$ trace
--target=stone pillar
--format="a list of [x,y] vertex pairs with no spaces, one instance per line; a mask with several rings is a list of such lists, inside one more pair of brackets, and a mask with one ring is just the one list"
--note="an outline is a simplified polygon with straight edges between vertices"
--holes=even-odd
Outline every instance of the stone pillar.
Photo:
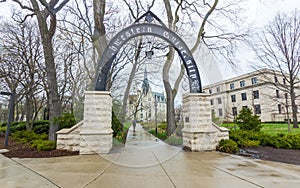
[[109,153],[112,147],[112,143],[113,131],[111,127],[112,113],[112,98],[110,92],[102,91],[85,91],[84,112],[84,121],[80,131],[81,138],[80,147],[80,154],[90,154]]
[[183,141],[183,146],[188,149],[195,151],[215,150],[216,142],[217,138],[217,131],[212,128],[211,108],[210,105],[209,94],[201,93],[190,93],[183,95],[182,99],[183,103],[183,114],[184,128],[182,129]]

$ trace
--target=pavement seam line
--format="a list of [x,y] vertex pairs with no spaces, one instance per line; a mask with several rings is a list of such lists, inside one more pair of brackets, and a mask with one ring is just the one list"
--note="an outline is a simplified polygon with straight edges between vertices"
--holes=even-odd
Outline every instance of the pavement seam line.
[[11,158],[8,158],[13,161],[19,165],[27,169],[43,178],[54,185],[59,188],[60,188],[62,187],[58,185],[54,182],[48,178],[36,171],[17,161]]
[[166,170],[163,166],[161,162],[160,162],[158,158],[153,151],[152,153],[156,159],[163,170],[164,172],[165,173],[172,184],[174,188],[176,188],[176,186],[172,179],[169,175]]
[[258,184],[246,179],[232,173],[220,168],[210,164],[204,162],[200,160],[196,159],[198,161],[208,166],[210,166],[221,171],[233,176],[239,179],[247,182],[256,186],[261,187],[259,188],[263,188],[265,187]]
[[89,182],[83,186],[83,188],[87,187],[89,185],[93,182],[95,181],[106,172],[119,157],[121,154],[119,154],[117,158],[116,156],[116,159],[111,161],[109,165],[96,176]]
[[[258,165],[257,164],[257,163],[262,166],[263,166],[268,169],[281,173],[282,173],[288,176],[292,176],[293,178],[297,178],[299,177],[294,175],[295,171],[297,173],[299,172],[288,169],[285,169],[285,170],[290,172],[291,173],[283,172],[279,170],[275,167],[271,166],[261,163],[260,163],[257,161],[253,161],[247,158],[244,158],[246,159],[242,159],[250,163]],[[232,157],[238,159],[239,159],[243,156],[237,156],[233,155]],[[276,163],[276,161],[270,161],[268,162]],[[263,161],[264,160],[258,159],[255,160]],[[277,162],[280,163],[282,162]],[[293,165],[292,163],[291,165]]]

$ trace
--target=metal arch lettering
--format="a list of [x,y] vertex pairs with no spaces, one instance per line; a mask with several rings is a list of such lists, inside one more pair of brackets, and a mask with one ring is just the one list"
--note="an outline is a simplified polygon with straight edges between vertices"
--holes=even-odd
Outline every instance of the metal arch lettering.
[[109,71],[116,56],[121,47],[132,38],[143,35],[152,35],[163,39],[169,43],[177,52],[181,58],[183,62],[189,78],[190,92],[193,93],[201,93],[202,89],[200,77],[198,69],[195,61],[189,49],[182,39],[175,33],[169,29],[165,27],[158,25],[150,23],[138,23],[130,26],[124,29],[112,38],[104,52],[100,60],[96,74],[95,81],[95,91],[105,91]]

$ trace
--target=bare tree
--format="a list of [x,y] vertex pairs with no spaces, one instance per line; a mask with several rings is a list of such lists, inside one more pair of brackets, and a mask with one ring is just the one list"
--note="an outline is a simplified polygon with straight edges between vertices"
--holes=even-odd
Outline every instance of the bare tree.
[[[228,31],[222,24],[217,17],[213,16],[213,14],[217,15],[227,21],[233,26],[239,23],[238,14],[242,9],[239,6],[243,1],[230,1],[227,3],[221,3],[217,0],[211,2],[205,1],[193,1],[191,2],[187,0],[176,1],[175,7],[171,5],[170,0],[164,0],[165,8],[168,20],[168,27],[175,32],[179,32],[178,25],[189,25],[191,29],[196,31],[197,35],[191,48],[191,53],[197,53],[201,43],[209,48],[215,56],[221,56],[222,59],[227,61],[232,65],[234,65],[233,59],[234,55],[234,50],[237,45],[237,42],[242,41],[248,36],[246,32]],[[167,60],[164,65],[163,78],[167,99],[167,132],[168,136],[173,132],[176,127],[175,121],[174,102],[175,97],[176,97],[179,85],[183,77],[183,66],[179,75],[173,87],[170,85],[170,69],[174,60],[174,49],[170,49],[167,56]],[[184,23],[184,16],[188,16],[188,22]],[[198,26],[195,23],[195,15],[197,20]],[[205,28],[209,28],[206,31]]]
[[98,57],[101,57],[107,45],[107,39],[105,25],[104,20],[106,4],[106,0],[93,0],[93,9],[94,17],[95,27],[93,35],[93,43],[96,49],[97,49]]
[[298,76],[300,69],[300,13],[298,9],[290,13],[277,13],[273,21],[268,24],[261,32],[257,34],[258,41],[254,42],[252,46],[255,51],[258,58],[263,64],[263,66],[273,70],[274,71],[274,75],[279,74],[283,77],[285,81],[281,82],[277,81],[272,78],[272,83],[280,90],[289,95],[290,100],[292,108],[293,124],[293,128],[298,128],[297,110],[296,99],[297,97],[295,91],[300,81]]
[[59,129],[58,125],[53,122],[54,118],[60,116],[61,114],[60,98],[59,97],[57,79],[55,62],[53,45],[52,40],[54,36],[56,29],[57,21],[56,16],[59,11],[67,4],[69,0],[52,0],[48,1],[40,0],[32,0],[28,1],[12,0],[14,2],[19,5],[19,6],[24,12],[28,12],[24,19],[19,21],[23,22],[29,17],[36,16],[38,24],[39,30],[41,36],[47,75],[48,92],[49,102],[49,117],[50,121],[49,136],[49,140],[56,140],[56,136],[55,132]]
[[[3,29],[0,33],[2,37],[2,49],[3,57],[1,67],[1,74],[5,79],[7,83],[12,82],[18,83],[17,104],[21,103],[23,99],[25,99],[24,110],[25,108],[26,121],[26,125],[27,129],[32,129],[32,123],[36,118],[38,113],[41,108],[40,102],[43,102],[38,98],[43,98],[38,94],[44,91],[44,86],[40,84],[41,80],[45,78],[42,74],[39,74],[44,71],[39,68],[39,64],[43,64],[42,59],[43,58],[41,44],[39,34],[35,23],[25,22],[21,24],[17,24],[5,22],[2,22],[1,25]],[[19,114],[17,112],[17,117]],[[16,118],[17,121],[19,118]]]

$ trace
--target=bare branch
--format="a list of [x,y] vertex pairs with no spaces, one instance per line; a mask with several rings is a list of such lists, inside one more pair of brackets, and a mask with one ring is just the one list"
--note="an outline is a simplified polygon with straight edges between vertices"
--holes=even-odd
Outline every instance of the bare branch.
[[22,4],[23,3],[18,0],[11,0],[16,3],[21,7],[19,8],[24,9],[34,12],[34,8],[33,10],[32,8]]

